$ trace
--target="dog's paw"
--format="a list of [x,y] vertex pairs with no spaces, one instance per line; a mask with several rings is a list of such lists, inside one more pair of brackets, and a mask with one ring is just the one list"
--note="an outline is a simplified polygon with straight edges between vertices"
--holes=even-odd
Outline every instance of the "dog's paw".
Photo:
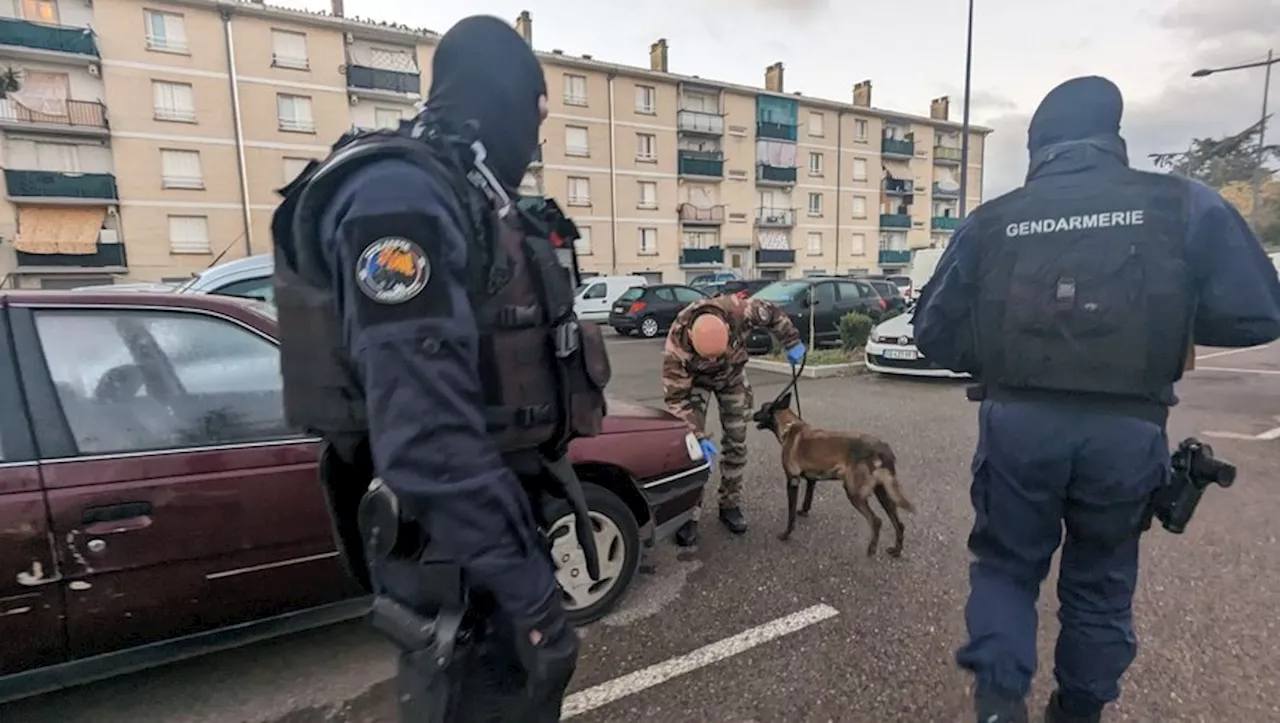
[[866,557],[870,558],[875,556],[877,551],[875,547],[869,547],[866,552]]
[[777,539],[784,542],[789,541],[791,534],[790,532],[782,532],[777,535]]
[[798,510],[796,514],[801,517],[808,517],[809,515],[809,510]]
[[890,557],[898,558],[902,555],[903,551],[903,547],[895,547],[887,550],[886,552]]

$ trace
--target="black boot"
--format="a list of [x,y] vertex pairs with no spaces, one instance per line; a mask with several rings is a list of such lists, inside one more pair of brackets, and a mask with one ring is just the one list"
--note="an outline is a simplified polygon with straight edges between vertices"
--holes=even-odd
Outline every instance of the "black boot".
[[1029,723],[1029,714],[1024,700],[1013,700],[991,696],[977,696],[975,700],[976,723]]
[[676,544],[682,547],[691,547],[697,544],[698,538],[698,524],[696,520],[689,520],[682,525],[677,531],[675,535]]
[[721,507],[719,510],[719,518],[726,528],[733,534],[744,534],[747,530],[747,523],[740,509],[736,507]]
[[1060,693],[1053,692],[1044,713],[1044,723],[1101,723],[1101,710],[1090,715],[1082,716],[1068,714],[1062,707]]

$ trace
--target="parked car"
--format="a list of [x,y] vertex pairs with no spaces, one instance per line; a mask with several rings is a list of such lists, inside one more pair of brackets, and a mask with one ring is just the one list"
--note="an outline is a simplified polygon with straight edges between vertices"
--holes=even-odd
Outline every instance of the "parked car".
[[738,296],[745,299],[774,281],[767,279],[754,279],[752,280],[735,280],[723,282],[716,291],[711,293],[712,296],[717,296],[731,294]]
[[631,288],[648,285],[645,277],[633,275],[627,276],[601,276],[584,279],[575,291],[574,310],[580,320],[598,322],[607,321],[612,306],[625,291]]
[[737,280],[741,278],[737,272],[730,271],[724,272],[713,272],[698,275],[688,282],[689,286],[696,288],[723,282]]
[[[888,308],[887,303],[868,282],[844,277],[813,276],[800,279],[775,281],[753,294],[752,298],[768,301],[781,307],[799,331],[803,340],[808,343],[812,324],[814,342],[818,345],[838,343],[840,339],[838,326],[840,318],[849,313],[870,313],[872,309],[883,310]],[[748,337],[747,348],[749,354],[766,354],[773,345],[768,331],[755,328]]]
[[866,369],[877,373],[950,378],[968,378],[967,374],[953,372],[942,368],[924,357],[915,346],[912,321],[914,313],[908,312],[882,322],[873,328],[865,350]]
[[[13,291],[0,293],[0,638],[0,702],[365,613],[368,590],[359,554],[343,559],[318,476],[318,440],[295,432],[284,422],[274,306],[259,301],[208,294]],[[589,584],[566,506],[550,501],[545,509],[567,610],[578,624],[597,619],[614,607],[633,581],[642,547],[663,541],[691,516],[708,478],[708,464],[683,423],[665,412],[613,401],[600,436],[572,441],[569,454],[584,484],[601,557],[602,579]],[[351,479],[342,489],[361,491],[368,481]]]
[[162,293],[167,292],[202,293],[244,297],[270,302],[274,301],[273,271],[274,263],[272,254],[259,254],[214,265],[200,272],[184,283],[100,285],[75,288],[79,292],[135,292],[142,291]]
[[904,298],[909,298],[916,292],[911,277],[906,275],[889,275],[882,278],[894,285],[898,290],[898,295]]
[[629,289],[620,296],[609,313],[608,323],[618,334],[627,335],[638,332],[644,338],[654,338],[668,329],[678,313],[690,303],[708,297],[703,291],[692,287],[674,284],[662,284]]
[[863,277],[859,279],[868,282],[886,302],[886,310],[890,312],[898,312],[903,311],[907,308],[908,303],[899,286],[892,279],[896,277]]

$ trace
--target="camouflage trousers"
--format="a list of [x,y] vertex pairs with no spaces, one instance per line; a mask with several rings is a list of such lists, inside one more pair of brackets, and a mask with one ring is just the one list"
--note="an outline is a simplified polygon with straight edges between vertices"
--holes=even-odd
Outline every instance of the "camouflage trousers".
[[[713,390],[695,386],[691,401],[696,423],[706,433],[711,436],[706,427],[706,418],[710,400],[713,395],[716,399],[723,433],[719,441],[719,458],[715,460],[720,471],[720,482],[718,498],[720,508],[738,507],[740,503],[742,480],[747,459],[746,439],[748,426],[753,415],[753,393],[746,376],[742,374]],[[700,509],[695,509],[695,520],[700,516]]]

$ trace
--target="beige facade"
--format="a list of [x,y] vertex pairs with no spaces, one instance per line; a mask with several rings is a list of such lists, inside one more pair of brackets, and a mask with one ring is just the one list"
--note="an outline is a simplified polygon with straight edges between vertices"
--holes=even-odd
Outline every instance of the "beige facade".
[[[269,221],[281,187],[350,127],[389,126],[412,114],[430,82],[428,70],[436,35],[244,2],[15,0],[8,13],[0,6],[0,65],[22,71],[21,89],[0,102],[6,201],[0,208],[0,276],[8,285],[36,287],[182,278],[217,261],[270,251]],[[581,261],[587,273],[643,273],[656,280],[681,281],[701,273],[732,269],[749,276],[797,276],[807,272],[878,271],[908,264],[909,250],[944,243],[957,206],[959,125],[946,120],[945,100],[934,101],[931,118],[872,109],[869,83],[859,84],[853,103],[839,103],[784,93],[781,63],[766,70],[766,91],[668,73],[666,42],[653,46],[651,69],[624,67],[554,51],[542,54],[551,103],[539,157],[531,167],[522,190],[556,197],[582,228]],[[979,202],[984,129],[974,128],[970,148],[970,208]],[[530,38],[533,23],[526,17],[516,25]]]

